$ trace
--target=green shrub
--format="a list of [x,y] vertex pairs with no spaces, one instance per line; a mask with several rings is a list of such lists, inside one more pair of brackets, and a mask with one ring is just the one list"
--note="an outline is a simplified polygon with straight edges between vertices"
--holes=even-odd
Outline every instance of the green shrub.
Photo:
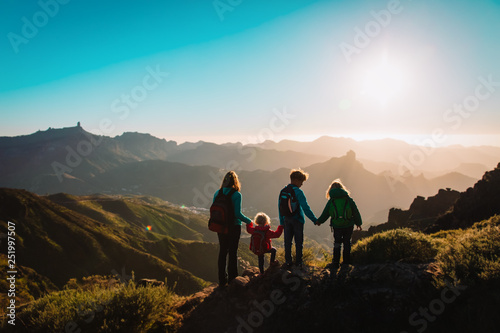
[[42,332],[63,331],[67,328],[71,331],[104,332],[146,332],[162,328],[162,331],[174,330],[178,328],[181,317],[174,309],[174,305],[179,301],[180,297],[176,295],[170,290],[164,287],[136,287],[134,283],[130,282],[117,287],[109,288],[97,286],[91,290],[77,289],[68,289],[45,296],[35,301],[19,312],[17,322],[21,324],[24,331],[31,332]]
[[376,234],[372,236],[361,240],[354,245],[352,249],[352,259],[354,263],[379,263],[389,261],[393,261],[404,260],[410,262],[426,262],[431,260],[437,255],[437,244],[431,237],[419,232],[415,232],[409,229],[396,229]]
[[450,240],[439,253],[436,258],[440,273],[439,278],[443,284],[445,279],[449,279],[457,281],[463,284],[470,285],[483,282],[494,282],[500,280],[500,228],[494,224],[487,225],[487,220],[479,223],[479,228],[474,227],[464,231],[462,235],[458,237],[454,240]]
[[476,223],[471,227],[475,229],[480,229],[491,226],[500,226],[500,215],[495,215],[490,218],[486,220],[479,222]]

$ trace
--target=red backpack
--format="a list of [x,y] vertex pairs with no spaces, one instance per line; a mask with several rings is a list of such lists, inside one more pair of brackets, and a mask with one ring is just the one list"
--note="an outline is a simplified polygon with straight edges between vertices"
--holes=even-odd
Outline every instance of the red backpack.
[[231,225],[234,225],[235,218],[234,213],[234,209],[231,198],[233,194],[236,190],[233,187],[228,194],[224,195],[222,187],[215,198],[213,203],[210,208],[210,218],[208,224],[209,230],[219,233],[227,234]]
[[254,254],[259,255],[265,254],[269,249],[268,249],[267,245],[266,236],[267,230],[262,230],[254,229],[251,237],[250,244],[250,249]]

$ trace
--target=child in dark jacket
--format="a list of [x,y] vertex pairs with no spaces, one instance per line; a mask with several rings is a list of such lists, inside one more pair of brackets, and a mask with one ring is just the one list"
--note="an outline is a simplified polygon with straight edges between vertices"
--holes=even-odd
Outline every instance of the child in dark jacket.
[[253,223],[247,224],[247,232],[252,234],[250,245],[250,250],[258,256],[259,268],[261,275],[264,271],[264,253],[271,253],[270,265],[280,264],[275,260],[276,254],[276,248],[272,247],[271,242],[271,238],[279,238],[283,231],[283,226],[279,225],[276,231],[270,230],[270,220],[269,216],[262,212],[257,214],[254,220],[255,224]]

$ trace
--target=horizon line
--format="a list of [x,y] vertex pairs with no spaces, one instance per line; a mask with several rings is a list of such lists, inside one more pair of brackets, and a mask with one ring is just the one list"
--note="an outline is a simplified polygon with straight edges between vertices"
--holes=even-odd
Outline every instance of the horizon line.
[[445,138],[448,143],[438,142],[442,140],[434,140],[432,136],[428,134],[401,134],[393,133],[389,134],[371,133],[350,133],[335,134],[329,133],[289,135],[280,135],[275,138],[258,141],[250,140],[241,136],[231,135],[222,136],[208,135],[186,135],[182,136],[176,135],[169,137],[152,133],[135,131],[124,131],[119,134],[105,133],[94,133],[93,130],[88,131],[78,122],[76,126],[63,127],[59,128],[50,127],[45,130],[39,129],[32,133],[9,136],[0,136],[0,138],[11,138],[32,135],[41,132],[46,132],[50,130],[59,130],[75,128],[79,128],[91,134],[113,138],[121,136],[127,133],[133,133],[150,135],[159,139],[176,142],[177,145],[202,142],[222,145],[229,144],[258,145],[267,142],[279,143],[283,141],[291,141],[303,143],[310,143],[326,137],[336,139],[340,139],[353,140],[357,142],[366,142],[375,141],[392,140],[406,143],[410,145],[433,147],[437,148],[458,146],[467,147],[479,147],[483,146],[500,147],[500,134],[456,134],[446,135]]

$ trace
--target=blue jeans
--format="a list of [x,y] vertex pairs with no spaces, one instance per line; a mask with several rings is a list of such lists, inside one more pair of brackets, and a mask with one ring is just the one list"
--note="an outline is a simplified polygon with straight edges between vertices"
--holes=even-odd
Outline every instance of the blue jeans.
[[287,264],[292,264],[292,258],[291,251],[292,241],[295,237],[296,260],[295,262],[297,265],[302,264],[303,236],[304,226],[302,222],[292,217],[285,217],[284,226],[284,240],[285,256],[285,260]]

